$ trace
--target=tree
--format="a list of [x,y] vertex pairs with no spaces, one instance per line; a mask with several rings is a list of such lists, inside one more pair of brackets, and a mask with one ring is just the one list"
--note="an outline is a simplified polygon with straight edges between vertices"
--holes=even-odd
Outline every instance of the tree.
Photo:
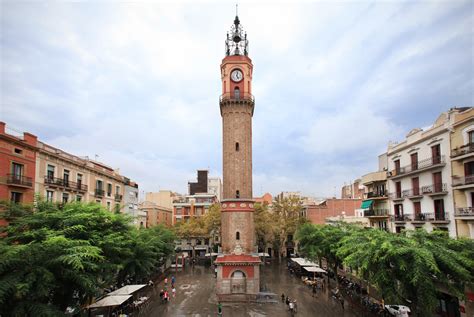
[[8,221],[10,226],[0,228],[0,234],[5,236],[0,241],[0,315],[17,316],[49,316],[62,315],[67,306],[80,306],[87,303],[90,299],[102,293],[105,288],[118,283],[120,278],[138,279],[151,272],[152,268],[164,256],[171,254],[172,250],[168,247],[174,239],[171,232],[165,228],[151,230],[147,229],[139,231],[130,225],[130,218],[123,215],[109,212],[97,204],[88,204],[74,203],[61,206],[39,201],[36,209],[17,205],[2,204],[0,217]]
[[265,246],[273,240],[272,218],[272,214],[268,211],[268,205],[264,204],[256,203],[254,209],[254,219],[256,238],[257,244],[259,249],[265,251]]
[[286,244],[288,240],[288,235],[294,235],[298,227],[308,221],[305,218],[300,216],[303,209],[302,201],[299,197],[291,196],[290,197],[284,198],[277,197],[274,202],[272,207],[273,215],[272,219],[273,226],[274,248],[278,251],[279,261],[281,261],[281,254],[285,252]]

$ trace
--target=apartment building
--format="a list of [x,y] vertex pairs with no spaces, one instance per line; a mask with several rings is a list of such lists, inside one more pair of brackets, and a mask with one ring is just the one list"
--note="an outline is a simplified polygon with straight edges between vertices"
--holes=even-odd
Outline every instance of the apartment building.
[[133,218],[133,224],[138,227],[147,227],[147,213],[139,208],[139,191],[138,184],[134,182],[127,178],[124,178],[124,197],[123,195],[124,212]]
[[385,153],[379,156],[379,166],[378,171],[369,173],[361,177],[361,184],[365,186],[364,197],[360,209],[363,209],[363,216],[369,219],[370,228],[372,227],[384,230],[388,230],[389,218],[389,213],[390,207],[388,202],[387,179],[387,154]]
[[341,199],[364,199],[364,187],[362,183],[361,179],[355,179],[351,184],[345,185],[341,188]]
[[216,177],[209,177],[208,180],[207,193],[214,194],[219,202],[221,200],[223,192],[222,182],[220,178]]
[[460,108],[458,113],[452,119],[452,126],[450,138],[451,144],[451,153],[450,157],[452,177],[452,184],[454,204],[454,215],[458,236],[474,238],[474,139],[474,108],[470,107],[468,108]]
[[15,131],[7,128],[5,122],[0,122],[0,199],[12,201],[18,203],[32,203],[34,199],[34,182],[36,170],[37,137],[27,132],[21,133]]
[[217,198],[215,194],[199,194],[175,197],[173,204],[173,224],[175,224],[182,221],[186,221],[192,217],[198,217],[202,216],[207,213],[210,207],[214,204],[218,202]]
[[449,158],[450,152],[450,121],[455,112],[451,111],[440,115],[433,125],[425,130],[416,128],[409,132],[405,140],[397,144],[389,144],[387,153],[388,163],[388,184],[390,192],[389,196],[391,208],[392,231],[399,232],[403,229],[425,228],[428,232],[436,229],[448,231],[451,238],[456,236],[451,185],[451,170]]
[[161,190],[157,192],[150,192],[146,193],[145,197],[145,201],[152,202],[159,206],[171,209],[173,209],[173,201],[175,197],[179,196],[179,195],[169,190]]
[[172,209],[166,207],[160,206],[153,202],[145,201],[139,204],[139,210],[146,215],[146,227],[152,227],[157,225],[162,224],[168,227],[172,227]]

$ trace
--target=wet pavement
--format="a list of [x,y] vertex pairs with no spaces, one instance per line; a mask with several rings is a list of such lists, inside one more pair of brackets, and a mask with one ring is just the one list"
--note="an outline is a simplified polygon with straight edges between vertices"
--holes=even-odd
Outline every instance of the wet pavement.
[[[188,265],[181,271],[168,271],[168,278],[169,282],[173,274],[176,278],[176,297],[165,303],[160,302],[158,291],[164,287],[163,281],[155,285],[154,293],[150,299],[148,307],[139,315],[144,316],[191,316],[196,317],[217,316],[217,299],[215,295],[215,278],[211,266],[197,265],[193,266]],[[261,267],[261,285],[266,286],[267,291],[277,294],[278,300],[282,293],[297,301],[298,312],[295,316],[316,316],[327,317],[339,316],[343,317],[362,316],[370,316],[345,302],[345,310],[340,303],[332,299],[327,289],[323,292],[319,291],[316,298],[312,297],[311,289],[304,285],[299,278],[289,274],[286,268],[286,259],[279,266],[278,262]],[[223,303],[223,317],[239,317],[248,316],[252,317],[267,316],[273,317],[290,316],[287,306],[279,300],[273,303],[237,303],[233,304]],[[168,289],[171,295],[171,289],[169,284]]]

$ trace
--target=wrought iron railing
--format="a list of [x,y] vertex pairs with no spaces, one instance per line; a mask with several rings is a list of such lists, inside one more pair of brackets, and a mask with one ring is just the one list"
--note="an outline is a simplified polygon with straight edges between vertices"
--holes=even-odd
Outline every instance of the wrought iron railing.
[[449,221],[446,212],[436,212],[432,213],[426,213],[424,214],[427,221]]
[[427,220],[426,214],[424,213],[416,213],[411,215],[410,216],[410,220],[413,221],[423,221],[423,222]]
[[442,193],[447,192],[447,184],[445,183],[437,183],[427,186],[423,186],[421,189],[423,194],[431,194]]
[[367,198],[376,198],[387,197],[387,193],[383,192],[368,192],[367,194]]
[[411,198],[409,197],[414,197],[422,195],[422,192],[419,187],[417,188],[413,188],[408,190],[404,190],[402,193],[403,196],[406,197]]
[[364,213],[364,217],[379,216],[387,216],[389,214],[389,210],[387,209],[375,209],[373,210],[365,210]]
[[455,215],[456,216],[474,216],[474,208],[472,207],[459,207],[461,208],[456,208]]
[[249,93],[242,93],[244,92],[237,93],[231,92],[233,93],[225,93],[220,96],[220,103],[227,101],[245,101],[253,103],[255,102],[255,99],[253,95]]
[[469,185],[474,184],[474,175],[467,175],[463,177],[457,176],[453,176],[452,179],[452,186],[456,186]]
[[102,189],[95,189],[95,196],[98,197],[103,197],[105,193],[106,192]]
[[444,155],[439,155],[441,156],[434,156],[430,158],[422,160],[417,162],[413,162],[412,164],[392,170],[390,174],[389,173],[389,177],[393,177],[403,175],[417,170],[421,170],[426,168],[440,164],[444,164],[445,163],[445,159]]
[[87,191],[87,185],[85,185],[80,182],[72,182],[74,181],[67,180],[60,178],[51,177],[45,176],[44,178],[44,182],[46,185],[53,186],[64,187],[68,189],[76,190],[81,191]]
[[392,199],[402,199],[406,197],[406,191],[399,191],[401,192],[397,192],[389,193],[389,197]]
[[33,183],[33,181],[31,177],[27,177],[22,175],[12,174],[7,174],[7,184],[12,185],[17,185],[21,186],[32,187]]
[[474,152],[474,143],[469,143],[467,144],[456,148],[451,151],[451,156],[454,157],[470,153]]
[[121,201],[122,199],[122,195],[120,194],[115,194],[115,201]]
[[406,215],[400,214],[402,215],[396,214],[392,216],[392,221],[399,222],[404,222],[410,220],[408,216]]

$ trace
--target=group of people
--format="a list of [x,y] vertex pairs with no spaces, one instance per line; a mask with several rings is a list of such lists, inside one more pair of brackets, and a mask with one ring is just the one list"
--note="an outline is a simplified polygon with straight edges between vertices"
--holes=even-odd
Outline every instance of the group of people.
[[[164,281],[164,288],[160,290],[160,291],[159,295],[162,302],[166,303],[170,301],[170,297],[169,293],[167,289],[168,283],[168,278],[166,277]],[[176,280],[174,276],[172,276],[171,279],[171,285],[172,297],[175,298],[176,296],[176,291],[175,284]]]
[[296,299],[292,300],[287,296],[286,297],[284,293],[282,293],[281,297],[281,301],[286,303],[287,307],[288,305],[288,310],[292,312],[297,312],[297,303]]

